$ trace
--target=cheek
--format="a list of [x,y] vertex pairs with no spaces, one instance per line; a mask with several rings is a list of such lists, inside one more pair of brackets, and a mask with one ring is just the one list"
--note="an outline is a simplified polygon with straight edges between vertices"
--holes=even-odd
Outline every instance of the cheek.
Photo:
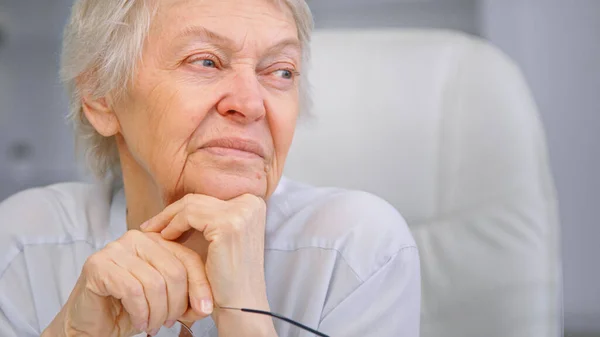
[[176,155],[176,152],[184,146],[185,141],[193,131],[193,116],[188,112],[189,108],[178,92],[169,88],[166,90],[156,90],[150,93],[146,97],[146,103],[143,110],[144,116],[140,117],[145,120],[138,124],[138,128],[144,127],[143,132],[147,133],[147,137],[143,140],[144,144],[152,155],[153,161],[158,161],[159,166],[168,155]]
[[286,157],[291,146],[294,135],[299,111],[298,110],[297,96],[295,99],[286,101],[281,103],[279,108],[275,110],[270,119],[276,158],[279,166],[283,166]]
[[190,89],[180,85],[159,103],[159,111],[160,117],[152,127],[159,135],[153,143],[159,151],[155,164],[159,167],[170,167],[170,171],[175,171],[179,174],[183,170],[183,166],[191,149],[190,141],[192,140],[193,136],[205,119],[210,108],[209,99],[198,94],[197,90]]
[[197,86],[188,86],[184,82],[170,81],[166,81],[145,90],[140,88],[129,105],[132,109],[127,128],[124,132],[127,136],[130,149],[141,164],[146,167],[161,185],[168,185],[173,181],[177,181],[175,176],[181,174],[188,154],[190,140],[210,109],[209,99],[198,94]]
[[283,174],[285,162],[293,140],[299,111],[298,106],[298,99],[285,102],[277,107],[273,106],[272,113],[269,117],[269,123],[275,151],[273,160],[271,163],[270,171],[267,175],[267,186],[266,197],[268,198],[274,191],[277,186],[280,179]]

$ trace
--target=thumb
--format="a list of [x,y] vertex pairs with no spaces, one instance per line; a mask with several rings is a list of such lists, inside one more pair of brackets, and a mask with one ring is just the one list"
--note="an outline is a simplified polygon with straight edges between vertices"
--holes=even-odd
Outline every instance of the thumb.
[[113,326],[124,336],[131,336],[140,333],[133,325],[129,313],[124,309],[121,315],[115,316],[108,312],[101,310],[104,315],[89,315],[90,312],[98,312],[98,308],[120,307],[119,300],[113,297],[99,295],[98,292],[86,286],[86,278],[82,275],[77,282],[68,300],[60,314],[63,320],[63,325],[68,325],[68,329],[72,331],[84,332],[88,335],[93,336],[106,334],[107,326]]

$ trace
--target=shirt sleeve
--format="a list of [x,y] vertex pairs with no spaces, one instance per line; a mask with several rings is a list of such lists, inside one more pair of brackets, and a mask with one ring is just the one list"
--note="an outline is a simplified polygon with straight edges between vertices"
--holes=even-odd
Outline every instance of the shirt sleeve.
[[29,280],[26,271],[25,259],[21,252],[12,262],[10,266],[3,274],[0,278],[0,336],[5,337],[27,337],[40,336],[40,331],[34,303],[34,299],[29,287]]
[[350,337],[368,336],[389,337],[418,337],[420,324],[420,301],[421,297],[420,270],[418,251],[416,247],[407,247],[402,249],[394,256],[380,269],[356,288],[352,293],[322,318],[319,330],[333,337],[339,336]]
[[[38,229],[37,225],[48,223],[53,215],[47,208],[48,203],[46,195],[39,189],[22,192],[0,203],[0,337],[25,337],[40,336],[41,331],[39,326],[34,297],[31,286],[29,268],[36,268],[27,263],[23,249],[23,242],[19,239],[27,232],[35,233]],[[49,275],[42,275],[42,277],[49,277]]]
[[0,309],[0,333],[2,336],[11,337],[18,337],[18,335],[11,325],[11,323],[5,314],[3,310]]

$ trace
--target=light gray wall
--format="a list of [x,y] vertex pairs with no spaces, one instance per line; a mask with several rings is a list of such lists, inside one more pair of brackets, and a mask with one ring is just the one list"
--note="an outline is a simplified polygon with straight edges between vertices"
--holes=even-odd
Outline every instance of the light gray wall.
[[595,332],[600,336],[600,226],[598,214],[600,206],[600,0],[576,0],[568,1],[546,0],[485,0],[481,6],[483,34],[514,58],[524,71],[537,100],[546,129],[552,164],[560,200],[563,238],[565,326],[567,331]]
[[311,0],[307,0],[314,14],[317,28],[338,28],[401,27],[424,28],[442,28],[459,30],[478,35],[477,6],[477,0]]
[[0,52],[0,199],[22,189],[75,178],[75,170],[73,145],[71,133],[64,120],[67,105],[63,90],[57,79],[62,27],[68,15],[69,0],[43,1],[24,0],[16,1],[3,0],[0,4],[0,15],[4,29],[4,37]]

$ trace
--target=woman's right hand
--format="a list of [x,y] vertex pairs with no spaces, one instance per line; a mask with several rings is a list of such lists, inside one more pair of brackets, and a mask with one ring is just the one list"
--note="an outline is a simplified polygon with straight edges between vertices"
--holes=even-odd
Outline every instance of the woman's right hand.
[[159,234],[130,231],[121,238],[89,257],[84,266],[80,277],[65,306],[42,336],[68,336],[77,335],[111,337],[133,336],[144,331],[154,336],[163,325],[170,327],[178,320],[192,322],[202,319],[211,314],[213,303],[211,290],[205,274],[205,268],[200,255],[177,243],[164,240]]

